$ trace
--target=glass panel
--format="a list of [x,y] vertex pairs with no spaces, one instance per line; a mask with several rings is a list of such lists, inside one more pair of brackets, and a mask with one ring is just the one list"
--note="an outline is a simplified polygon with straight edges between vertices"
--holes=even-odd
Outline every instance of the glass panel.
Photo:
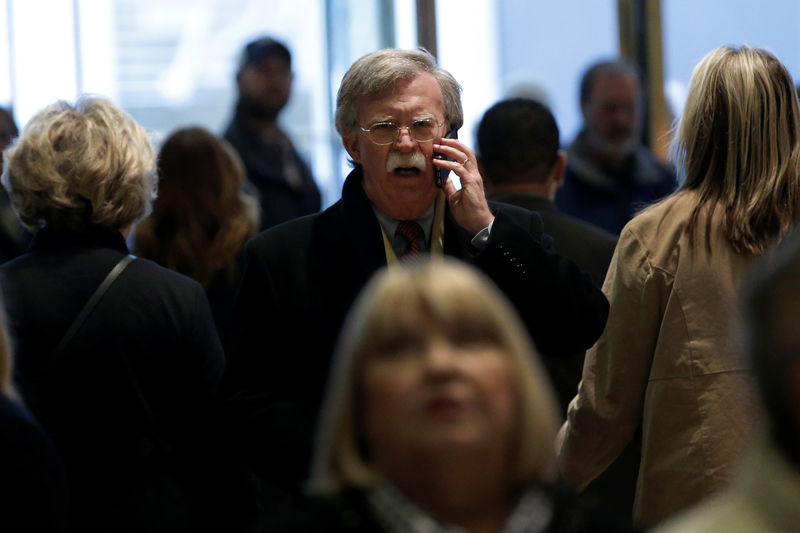
[[[331,106],[331,124],[335,110],[336,95],[343,76],[354,61],[363,55],[378,49],[394,46],[395,22],[395,15],[392,3],[379,0],[328,0],[329,60],[330,75],[328,84]],[[336,161],[336,180],[339,186],[336,197],[339,197],[341,183],[352,168],[348,161],[348,156],[342,145],[341,139],[334,127],[332,131],[331,145]]]
[[[57,99],[73,100],[82,92],[101,94],[113,99],[146,127],[163,136],[181,126],[200,125],[220,134],[225,128],[236,99],[235,77],[240,49],[250,39],[267,33],[285,42],[292,52],[294,79],[292,97],[278,119],[312,167],[326,206],[338,199],[344,173],[349,169],[332,122],[335,94],[344,71],[358,56],[378,48],[394,45],[396,34],[405,45],[415,41],[413,0],[399,0],[398,4],[381,0],[291,0],[193,0],[50,0],[44,13],[40,3],[27,0],[0,0],[0,72],[9,72],[7,86],[0,82],[0,104],[14,103],[18,122],[24,124],[35,111]],[[47,46],[41,46],[41,35],[47,35]]]
[[0,0],[0,106],[7,107],[12,104],[13,100],[12,91],[12,77],[9,48],[9,37],[8,11],[9,9],[8,0]]
[[75,48],[75,21],[72,1],[60,1],[48,2],[45,10],[40,2],[14,0],[9,11],[11,64],[12,72],[12,95],[16,118],[21,126],[40,108],[58,99],[73,99],[78,95]]
[[767,2],[751,2],[747,0],[728,0],[724,3],[714,0],[662,0],[662,19],[665,92],[674,113],[678,115],[682,112],[689,80],[693,69],[706,53],[718,46],[726,44],[738,45],[745,44],[767,48],[778,56],[796,80],[800,74],[800,4],[795,0],[771,0]]
[[475,147],[474,131],[484,111],[497,100],[499,95],[498,51],[497,26],[497,9],[493,2],[486,2],[482,0],[460,0],[459,2],[439,1],[436,8],[438,57],[440,66],[449,71],[463,87],[462,102],[464,109],[464,124],[458,136],[473,149]]
[[324,93],[316,89],[325,85],[325,13],[321,4],[314,0],[295,0],[291,2],[254,0],[206,0],[191,2],[180,0],[115,0],[113,12],[114,33],[111,48],[115,50],[115,81],[117,101],[145,126],[164,134],[178,127],[199,124],[219,134],[225,129],[236,99],[235,78],[239,54],[243,45],[251,39],[268,34],[284,42],[291,51],[294,80],[290,101],[279,117],[280,124],[312,167],[315,177],[328,203],[336,188],[330,157],[329,103]]
[[577,133],[582,123],[578,95],[580,79],[585,69],[596,60],[618,56],[617,0],[564,0],[557,2],[546,0],[503,0],[498,3],[499,76],[500,89],[503,94],[536,92],[544,94],[558,122],[563,142],[568,144]]

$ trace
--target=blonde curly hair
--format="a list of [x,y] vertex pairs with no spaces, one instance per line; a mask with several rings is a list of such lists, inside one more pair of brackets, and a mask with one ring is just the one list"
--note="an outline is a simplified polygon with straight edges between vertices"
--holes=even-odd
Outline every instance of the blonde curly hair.
[[122,229],[148,214],[156,193],[157,181],[155,152],[145,130],[128,115],[108,100],[93,96],[83,96],[74,105],[61,100],[39,111],[27,125],[19,137],[4,153],[3,184],[22,223],[34,231],[46,226],[68,231],[81,229],[92,224],[114,229]]

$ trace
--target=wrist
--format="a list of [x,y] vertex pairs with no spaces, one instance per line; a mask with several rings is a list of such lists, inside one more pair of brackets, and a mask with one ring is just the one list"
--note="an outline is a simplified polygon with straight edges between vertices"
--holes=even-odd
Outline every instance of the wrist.
[[495,218],[490,212],[487,217],[483,217],[478,221],[476,222],[474,227],[469,229],[473,236],[484,230],[490,230]]

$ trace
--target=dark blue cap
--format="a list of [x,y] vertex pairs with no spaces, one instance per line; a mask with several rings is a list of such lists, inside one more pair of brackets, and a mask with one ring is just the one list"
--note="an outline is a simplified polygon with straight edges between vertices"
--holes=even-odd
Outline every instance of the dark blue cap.
[[274,56],[278,57],[284,60],[287,64],[291,65],[291,55],[287,47],[282,43],[270,37],[262,37],[247,44],[243,50],[240,60],[239,69],[243,68],[248,65],[259,62],[267,57]]

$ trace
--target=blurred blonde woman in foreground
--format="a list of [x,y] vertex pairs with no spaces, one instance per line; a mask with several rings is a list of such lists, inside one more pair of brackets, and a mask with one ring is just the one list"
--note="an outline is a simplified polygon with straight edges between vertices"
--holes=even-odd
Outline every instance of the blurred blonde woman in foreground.
[[560,433],[559,463],[566,478],[584,487],[615,459],[641,424],[643,440],[634,516],[643,525],[652,526],[729,485],[758,415],[751,377],[730,334],[737,329],[736,310],[743,277],[754,257],[764,254],[797,218],[800,198],[800,110],[791,77],[778,59],[764,49],[723,47],[711,51],[696,67],[691,78],[687,103],[672,146],[682,184],[675,194],[641,213],[623,229],[603,288],[612,308],[604,334],[587,354],[580,391],[569,407],[567,420]]
[[574,531],[580,517],[570,514],[571,528],[565,527],[564,501],[552,485],[556,478],[553,443],[557,426],[556,403],[533,346],[508,302],[487,278],[467,265],[447,260],[381,270],[365,289],[350,314],[338,346],[321,418],[310,486],[315,497],[301,513],[278,524],[273,531],[444,531],[455,525],[467,531]]

